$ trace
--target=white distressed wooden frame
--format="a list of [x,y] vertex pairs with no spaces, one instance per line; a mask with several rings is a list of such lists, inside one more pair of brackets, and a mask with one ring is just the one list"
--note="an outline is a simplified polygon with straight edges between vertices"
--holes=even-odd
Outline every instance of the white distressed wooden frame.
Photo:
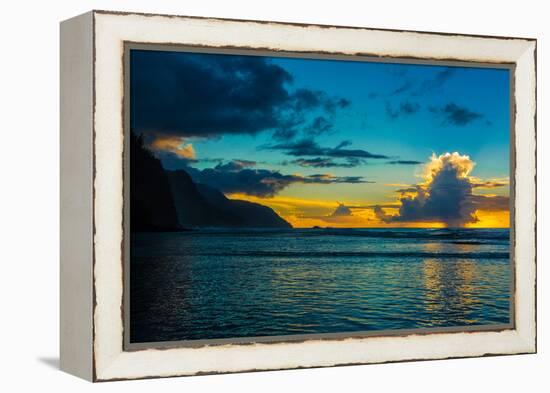
[[[61,23],[61,369],[92,381],[310,367],[507,354],[536,353],[536,41],[532,39],[504,38],[307,25],[92,11]],[[258,343],[246,345],[231,344],[193,348],[153,349],[123,351],[123,287],[123,56],[125,42],[261,49],[293,52],[380,56],[402,58],[515,64],[515,172],[515,248],[515,328],[498,332],[439,333],[326,340],[310,340],[300,343]]]

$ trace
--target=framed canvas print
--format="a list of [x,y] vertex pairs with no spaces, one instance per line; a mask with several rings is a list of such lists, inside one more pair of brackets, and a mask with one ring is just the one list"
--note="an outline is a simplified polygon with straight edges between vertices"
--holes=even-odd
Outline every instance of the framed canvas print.
[[61,23],[61,369],[81,377],[96,381],[529,353],[536,352],[536,43],[535,39],[481,36],[93,11]]

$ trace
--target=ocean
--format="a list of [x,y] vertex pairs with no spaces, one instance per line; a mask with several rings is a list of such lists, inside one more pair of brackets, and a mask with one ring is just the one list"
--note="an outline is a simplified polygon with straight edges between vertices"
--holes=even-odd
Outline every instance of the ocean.
[[510,320],[511,273],[508,229],[394,229],[282,229],[266,230],[216,229],[161,233],[135,233],[131,235],[130,278],[130,343],[289,335],[508,324]]

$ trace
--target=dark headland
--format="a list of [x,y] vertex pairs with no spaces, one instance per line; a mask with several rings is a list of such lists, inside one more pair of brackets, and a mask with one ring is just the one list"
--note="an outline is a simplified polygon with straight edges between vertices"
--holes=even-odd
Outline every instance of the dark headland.
[[216,189],[206,185],[194,182],[190,175],[183,169],[171,171],[164,169],[161,163],[144,145],[143,139],[130,132],[130,219],[132,232],[178,231],[193,228],[218,227],[233,228],[291,228],[292,226],[269,207],[248,201],[228,199],[223,193]]

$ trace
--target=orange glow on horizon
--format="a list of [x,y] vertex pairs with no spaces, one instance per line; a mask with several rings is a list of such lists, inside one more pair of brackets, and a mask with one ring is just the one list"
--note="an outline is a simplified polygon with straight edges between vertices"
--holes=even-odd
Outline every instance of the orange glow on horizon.
[[493,211],[481,210],[477,210],[475,214],[479,220],[478,222],[466,224],[466,228],[510,228],[510,212],[506,210]]
[[[377,204],[370,202],[356,203],[350,202],[343,205],[352,207],[352,215],[332,215],[338,206],[338,202],[332,201],[297,198],[285,196],[276,196],[269,198],[263,198],[238,193],[240,194],[228,194],[227,198],[243,200],[268,206],[295,228],[310,228],[316,226],[322,227],[351,228],[401,227],[408,228],[443,228],[447,225],[442,222],[399,222],[387,223],[380,220],[370,207]],[[467,224],[466,228],[509,228],[510,216],[509,211],[491,211],[477,210],[476,215],[479,222]],[[385,211],[392,215],[398,213],[399,205],[395,203],[395,207],[386,207]],[[365,206],[362,208],[354,208],[354,206]]]

